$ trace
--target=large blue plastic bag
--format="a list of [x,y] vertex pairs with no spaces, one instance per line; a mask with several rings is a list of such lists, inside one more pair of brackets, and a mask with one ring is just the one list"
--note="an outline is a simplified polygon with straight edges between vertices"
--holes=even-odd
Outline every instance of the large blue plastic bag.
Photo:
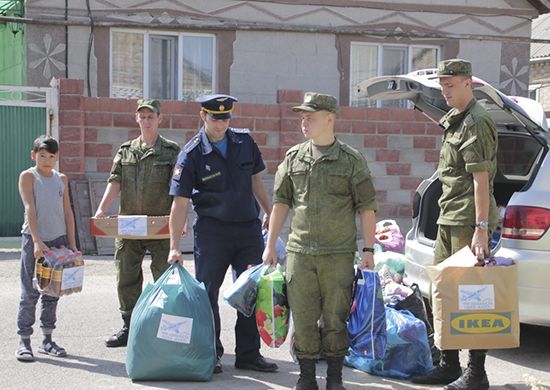
[[175,263],[160,277],[154,285],[148,284],[140,296],[133,311],[131,320],[127,351],[126,367],[129,377],[134,380],[175,380],[206,381],[211,378],[216,361],[215,336],[213,316],[209,300],[204,285],[191,276],[179,263]]
[[372,359],[359,355],[350,347],[349,354],[345,359],[345,364],[371,374],[402,379],[408,379],[413,376],[424,375],[431,371],[433,367],[430,349],[424,323],[412,315],[409,311],[403,310],[399,311],[386,306],[387,343],[385,356],[381,359]]
[[384,356],[386,345],[386,328],[385,313],[382,292],[378,273],[373,271],[358,269],[356,275],[354,299],[352,310],[348,323],[348,331],[350,342],[350,348],[358,355],[367,357],[371,359],[380,359]]
[[223,295],[224,299],[227,303],[247,317],[254,315],[258,291],[258,283],[262,269],[265,267],[262,263],[249,268],[243,272],[241,274],[228,289],[225,290]]

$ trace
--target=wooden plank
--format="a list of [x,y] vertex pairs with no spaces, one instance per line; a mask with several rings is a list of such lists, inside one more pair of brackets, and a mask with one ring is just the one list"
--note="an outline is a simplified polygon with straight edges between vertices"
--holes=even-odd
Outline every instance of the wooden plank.
[[[98,174],[90,174],[88,178],[89,189],[91,204],[92,216],[94,215],[100,203],[108,183],[107,180],[109,175],[97,173]],[[97,249],[97,254],[102,255],[110,255],[114,254],[115,246],[115,239],[111,237],[94,237]],[[107,213],[109,215],[117,215],[119,208],[119,198],[117,197],[111,204]]]
[[88,221],[92,214],[90,200],[88,180],[72,180],[69,182],[70,186],[71,201],[75,218],[77,245],[81,252],[85,254],[96,254],[96,249],[95,240],[90,234]]

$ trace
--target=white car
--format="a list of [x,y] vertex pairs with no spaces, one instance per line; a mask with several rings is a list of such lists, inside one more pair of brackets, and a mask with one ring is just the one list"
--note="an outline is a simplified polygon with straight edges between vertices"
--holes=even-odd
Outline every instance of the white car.
[[[550,193],[550,167],[548,127],[544,112],[539,103],[526,98],[506,96],[480,79],[473,77],[474,96],[483,104],[495,121],[498,133],[498,168],[494,183],[494,193],[497,203],[501,207],[502,223],[501,236],[493,251],[493,255],[512,258],[518,266],[519,313],[521,322],[538,325],[550,326]],[[425,268],[433,263],[434,247],[437,229],[436,221],[439,215],[438,200],[441,194],[441,185],[435,173],[420,184],[413,199],[413,225],[406,237],[405,255],[407,259],[406,268],[407,277],[418,284],[423,295],[428,299],[431,295],[431,283]],[[437,122],[449,108],[441,94],[436,69],[431,69],[400,76],[383,76],[364,81],[358,86],[359,96],[377,100],[407,99],[419,110]]]

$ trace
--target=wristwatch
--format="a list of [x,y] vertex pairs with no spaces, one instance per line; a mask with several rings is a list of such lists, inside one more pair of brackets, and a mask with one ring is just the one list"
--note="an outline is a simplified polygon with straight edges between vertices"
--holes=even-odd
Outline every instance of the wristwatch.
[[477,227],[484,230],[487,230],[489,226],[489,222],[487,221],[481,221],[477,223],[476,223],[475,227]]
[[369,252],[374,254],[374,248],[370,247],[363,247],[362,250],[362,252]]

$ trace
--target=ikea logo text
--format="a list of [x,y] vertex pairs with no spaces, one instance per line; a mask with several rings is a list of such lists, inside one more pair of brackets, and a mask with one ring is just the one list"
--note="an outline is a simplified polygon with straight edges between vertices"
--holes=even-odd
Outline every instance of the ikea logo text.
[[451,313],[451,334],[492,334],[511,333],[511,312],[497,313],[481,313]]

